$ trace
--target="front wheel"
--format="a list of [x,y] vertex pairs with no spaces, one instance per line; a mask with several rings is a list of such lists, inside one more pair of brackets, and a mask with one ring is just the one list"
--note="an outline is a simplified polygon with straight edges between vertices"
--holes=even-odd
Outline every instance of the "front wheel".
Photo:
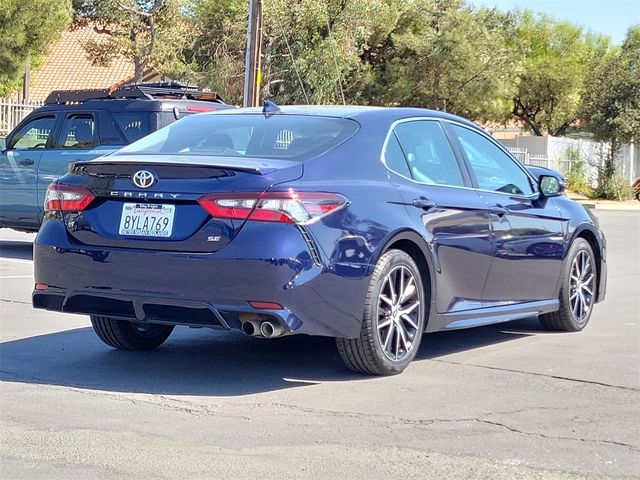
[[94,330],[100,339],[106,344],[114,348],[125,350],[151,350],[161,345],[167,339],[174,329],[174,326],[148,323],[138,323],[122,320],[118,320],[108,317],[92,315],[90,319]]
[[597,278],[597,270],[593,251],[589,243],[581,238],[577,238],[571,246],[563,271],[562,283],[559,297],[560,307],[558,311],[540,315],[539,320],[547,330],[574,332],[580,331],[588,324],[596,298]]
[[427,304],[420,271],[411,256],[401,250],[390,250],[381,257],[374,270],[365,302],[360,336],[354,339],[340,338],[336,339],[338,351],[342,359],[349,368],[357,372],[378,375],[391,375],[401,373],[414,358],[419,347],[424,329]]

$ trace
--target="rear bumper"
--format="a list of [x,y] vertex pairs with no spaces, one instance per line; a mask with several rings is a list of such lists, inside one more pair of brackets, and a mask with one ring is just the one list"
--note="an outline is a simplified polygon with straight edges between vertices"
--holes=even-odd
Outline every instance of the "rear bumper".
[[[241,314],[261,314],[277,320],[288,332],[337,337],[354,337],[359,336],[363,305],[371,267],[364,265],[336,269],[313,261],[308,245],[295,226],[248,222],[233,241],[217,253],[191,253],[88,246],[77,243],[69,237],[62,221],[52,220],[44,223],[34,244],[35,283],[47,285],[46,290],[34,290],[33,307],[63,312],[102,315],[131,320],[239,330]],[[277,310],[262,310],[251,308],[249,301],[275,302],[283,307]]]

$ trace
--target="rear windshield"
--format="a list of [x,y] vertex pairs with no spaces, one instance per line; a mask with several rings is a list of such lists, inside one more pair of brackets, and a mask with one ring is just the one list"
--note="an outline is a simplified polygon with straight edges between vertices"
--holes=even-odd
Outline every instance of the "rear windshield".
[[118,151],[118,155],[145,154],[187,155],[249,157],[269,158],[296,161],[303,161],[323,153],[338,145],[353,135],[358,130],[358,124],[354,121],[346,119],[297,115],[276,114],[268,117],[261,114],[205,115],[188,116]]

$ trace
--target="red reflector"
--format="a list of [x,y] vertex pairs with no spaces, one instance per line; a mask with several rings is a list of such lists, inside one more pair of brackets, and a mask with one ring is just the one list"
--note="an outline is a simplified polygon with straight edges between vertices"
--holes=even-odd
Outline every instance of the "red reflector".
[[49,289],[47,284],[37,283],[35,286],[35,290],[41,291]]
[[210,107],[198,106],[188,106],[187,109],[188,112],[204,112],[215,111],[215,108]]
[[283,308],[280,304],[273,302],[253,301],[249,301],[249,304],[254,308],[264,310],[283,310]]

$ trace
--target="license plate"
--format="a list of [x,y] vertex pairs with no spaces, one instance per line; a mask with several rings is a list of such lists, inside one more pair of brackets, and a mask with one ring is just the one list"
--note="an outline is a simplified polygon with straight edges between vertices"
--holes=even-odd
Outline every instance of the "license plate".
[[145,204],[125,203],[123,206],[119,230],[119,235],[134,236],[157,237],[171,237],[175,210],[175,205],[157,205]]

